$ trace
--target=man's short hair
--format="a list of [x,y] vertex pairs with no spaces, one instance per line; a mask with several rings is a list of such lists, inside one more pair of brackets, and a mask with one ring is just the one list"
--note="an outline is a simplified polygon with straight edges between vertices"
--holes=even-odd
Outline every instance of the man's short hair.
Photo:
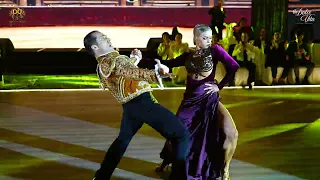
[[99,31],[93,31],[89,33],[85,36],[83,42],[84,40],[84,46],[86,50],[90,55],[94,55],[94,52],[92,48],[90,47],[93,45],[97,45],[97,40],[95,34],[95,33],[99,33]]

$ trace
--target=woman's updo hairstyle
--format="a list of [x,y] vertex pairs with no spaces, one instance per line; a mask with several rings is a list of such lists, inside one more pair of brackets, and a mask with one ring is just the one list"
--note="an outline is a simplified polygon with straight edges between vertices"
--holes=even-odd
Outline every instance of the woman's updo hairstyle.
[[194,27],[193,32],[193,41],[195,46],[196,44],[196,37],[200,36],[200,34],[202,34],[204,32],[208,31],[212,31],[210,27],[208,25],[204,24],[198,24]]

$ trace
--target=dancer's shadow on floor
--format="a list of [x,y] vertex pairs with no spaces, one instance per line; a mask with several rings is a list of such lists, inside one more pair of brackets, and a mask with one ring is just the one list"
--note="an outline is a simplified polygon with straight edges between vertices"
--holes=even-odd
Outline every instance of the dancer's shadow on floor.
[[113,176],[112,176],[110,180],[128,180],[126,179],[121,177]]
[[[171,172],[171,167],[166,167],[163,172],[156,172],[156,173],[160,179],[164,180],[168,180],[169,178],[169,176]],[[112,180],[128,180],[128,179],[116,176],[112,176],[111,179]]]

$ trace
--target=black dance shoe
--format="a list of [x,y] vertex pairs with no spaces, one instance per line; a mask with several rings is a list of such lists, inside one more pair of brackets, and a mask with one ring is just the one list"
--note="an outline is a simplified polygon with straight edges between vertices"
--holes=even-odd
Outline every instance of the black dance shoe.
[[155,172],[163,172],[166,167],[168,168],[168,167],[170,163],[168,163],[164,161],[158,165],[155,170]]

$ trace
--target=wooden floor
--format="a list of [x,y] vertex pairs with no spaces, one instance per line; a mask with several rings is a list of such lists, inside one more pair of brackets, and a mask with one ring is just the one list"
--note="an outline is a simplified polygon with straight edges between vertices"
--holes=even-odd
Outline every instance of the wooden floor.
[[[172,27],[140,27],[118,26],[70,26],[62,27],[56,26],[54,27],[32,27],[0,28],[0,32],[1,38],[10,38],[13,43],[15,48],[20,49],[33,48],[31,49],[37,48],[41,49],[46,48],[83,48],[83,39],[86,34],[94,30],[98,30],[106,34],[110,37],[114,47],[121,48],[146,48],[148,42],[150,38],[156,38],[161,37],[163,32],[167,32],[171,34],[172,30]],[[191,47],[193,45],[192,34],[192,28],[179,28],[179,30],[183,35],[183,41],[188,43]]]
[[[39,92],[0,92],[0,155],[0,179],[55,180],[78,180],[91,179],[108,148],[117,135],[119,128],[121,116],[121,107],[108,92],[96,91],[61,91]],[[222,101],[229,110],[237,125],[239,132],[239,143],[236,154],[231,166],[232,179],[239,180],[281,180],[308,179],[313,180],[320,179],[320,158],[319,154],[320,144],[320,88],[288,88],[286,89],[255,89],[251,91],[243,89],[226,89],[221,92]],[[114,175],[113,179],[161,179],[163,175],[154,173],[155,166],[160,162],[159,154],[164,142],[163,138],[148,126],[144,126],[134,138]],[[165,90],[153,92],[156,97],[162,105],[175,112],[182,98],[183,90]]]

